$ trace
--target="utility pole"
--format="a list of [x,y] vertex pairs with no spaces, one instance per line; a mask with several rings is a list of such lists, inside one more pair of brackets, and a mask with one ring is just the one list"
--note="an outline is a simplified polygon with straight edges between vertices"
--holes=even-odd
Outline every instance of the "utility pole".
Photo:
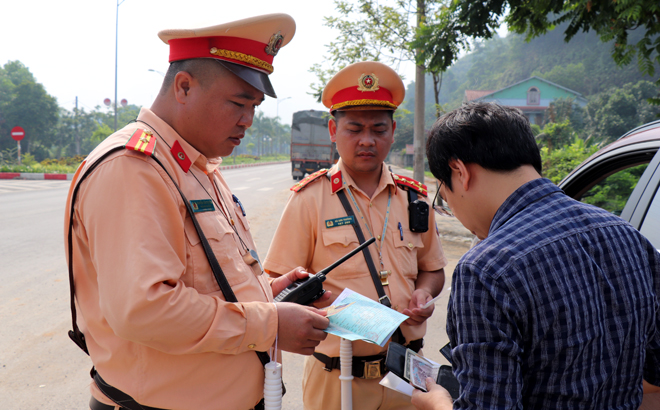
[[[424,179],[424,161],[425,139],[424,131],[425,125],[425,69],[423,65],[417,65],[415,77],[415,100],[413,146],[414,150],[413,165],[413,178],[423,183]],[[419,28],[423,22],[425,17],[425,0],[417,0],[417,27]],[[421,50],[415,50],[417,55]]]
[[126,0],[123,0],[120,2],[117,0],[116,17],[116,39],[115,62],[115,85],[114,108],[114,127],[115,133],[117,130],[117,72],[118,62],[117,64],[118,58],[118,18],[119,6]]
[[75,113],[74,121],[75,133],[75,137],[76,155],[80,155],[81,149],[80,144],[79,130],[78,113],[78,98],[76,95],[75,100],[75,108],[74,115]]

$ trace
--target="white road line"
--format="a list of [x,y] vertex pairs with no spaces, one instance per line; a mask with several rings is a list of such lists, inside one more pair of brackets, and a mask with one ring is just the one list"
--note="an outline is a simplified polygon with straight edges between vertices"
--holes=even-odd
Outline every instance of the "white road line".
[[271,187],[266,187],[262,188],[256,190],[258,191],[268,191],[274,189]]
[[253,178],[246,180],[246,182],[250,182],[252,181],[259,180],[262,178],[258,177],[257,178]]
[[43,189],[43,188],[34,187],[30,187],[24,186],[17,185],[13,186],[4,186],[4,188],[14,192],[23,191],[28,191],[32,190]]

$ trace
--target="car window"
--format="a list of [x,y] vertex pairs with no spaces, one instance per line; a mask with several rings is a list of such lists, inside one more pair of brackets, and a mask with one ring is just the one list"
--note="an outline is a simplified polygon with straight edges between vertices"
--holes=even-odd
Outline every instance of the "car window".
[[641,226],[640,231],[657,249],[660,249],[660,196],[656,190],[654,197],[648,209]]
[[581,202],[594,205],[604,209],[618,216],[620,216],[625,206],[627,201],[649,163],[621,169],[598,183],[584,193],[580,199]]

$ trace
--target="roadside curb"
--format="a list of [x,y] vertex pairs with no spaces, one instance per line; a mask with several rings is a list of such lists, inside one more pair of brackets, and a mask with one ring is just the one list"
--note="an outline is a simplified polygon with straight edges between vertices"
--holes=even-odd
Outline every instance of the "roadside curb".
[[0,179],[9,179],[32,180],[72,180],[74,173],[63,174],[43,173],[20,173],[0,172]]
[[[0,172],[0,180],[12,179],[25,180],[72,180],[74,173],[61,174],[53,173],[22,173]],[[291,161],[276,161],[272,162],[268,162],[249,164],[244,164],[220,166],[217,168],[221,170],[239,168],[252,167],[256,166],[288,163]]]

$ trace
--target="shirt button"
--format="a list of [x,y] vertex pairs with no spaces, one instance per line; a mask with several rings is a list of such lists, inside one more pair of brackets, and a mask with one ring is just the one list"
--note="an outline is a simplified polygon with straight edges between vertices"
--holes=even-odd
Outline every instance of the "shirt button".
[[378,240],[381,240],[381,236],[379,234],[377,237]]
[[411,249],[413,249],[414,245],[412,243],[408,243],[408,247]]
[[373,204],[370,202],[369,205],[369,207],[372,207]]
[[254,344],[249,344],[247,347],[250,349],[253,349],[257,346]]

